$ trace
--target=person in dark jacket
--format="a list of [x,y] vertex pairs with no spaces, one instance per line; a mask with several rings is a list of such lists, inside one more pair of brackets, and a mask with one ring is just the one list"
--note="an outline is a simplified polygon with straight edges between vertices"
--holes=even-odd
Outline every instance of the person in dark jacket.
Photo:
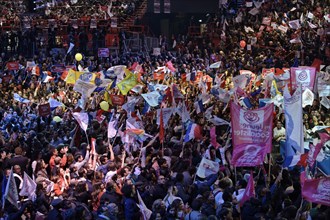
[[136,202],[134,198],[135,194],[135,189],[134,185],[129,185],[127,184],[122,187],[122,190],[121,190],[124,196],[124,205],[125,219],[128,220],[133,220],[138,219],[140,218],[140,214],[139,209]]

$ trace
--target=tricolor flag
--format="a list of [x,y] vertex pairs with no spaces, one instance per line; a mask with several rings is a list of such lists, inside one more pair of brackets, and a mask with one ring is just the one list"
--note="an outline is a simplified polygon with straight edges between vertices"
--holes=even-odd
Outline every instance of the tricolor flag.
[[[13,205],[17,208],[18,208],[18,202],[19,198],[16,183],[13,174],[13,169],[12,167],[7,181],[7,182],[5,190],[3,197],[3,202],[2,207],[4,210],[6,200],[7,200]],[[4,178],[6,178],[5,176]]]
[[283,164],[283,167],[287,167],[300,166],[306,167],[307,165],[307,161],[308,155],[307,153],[305,154],[301,154],[289,156],[286,156]]
[[201,139],[202,137],[202,130],[201,126],[195,123],[190,123],[187,130],[184,138],[184,142],[188,142],[189,141],[192,139]]
[[89,120],[88,114],[86,113],[75,112],[74,111],[73,116],[77,121],[81,128],[86,132],[88,126]]

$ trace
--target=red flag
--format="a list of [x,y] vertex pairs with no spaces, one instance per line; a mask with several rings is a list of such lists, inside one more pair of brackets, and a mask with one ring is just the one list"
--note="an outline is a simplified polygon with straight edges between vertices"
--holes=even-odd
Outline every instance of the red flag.
[[165,73],[162,71],[158,72],[154,72],[153,74],[154,80],[164,80],[165,76]]
[[164,139],[164,135],[165,133],[164,129],[163,116],[163,112],[161,108],[160,115],[160,126],[159,135],[160,143],[163,143]]
[[311,66],[316,68],[317,71],[320,71],[320,65],[322,64],[322,60],[315,58]]
[[240,206],[243,206],[244,203],[250,199],[250,198],[255,197],[255,191],[254,184],[253,173],[251,170],[249,180],[247,186],[245,190],[242,198],[240,202]]

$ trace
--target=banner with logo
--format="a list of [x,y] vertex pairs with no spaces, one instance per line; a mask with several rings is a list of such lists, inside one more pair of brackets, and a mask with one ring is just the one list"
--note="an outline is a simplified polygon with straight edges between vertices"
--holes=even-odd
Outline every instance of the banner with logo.
[[316,68],[314,67],[300,66],[302,67],[292,67],[290,71],[292,90],[294,90],[298,87],[298,83],[302,85],[302,89],[303,91],[307,88],[308,88],[313,91],[314,84],[315,80],[316,72]]
[[274,105],[270,104],[262,108],[255,110],[248,110],[244,109],[237,104],[232,102],[230,107],[231,111],[231,116],[232,136],[234,151],[233,149],[232,164],[237,167],[248,166],[256,166],[262,164],[266,154],[271,152],[272,140],[273,116],[273,111]]
[[305,180],[303,185],[302,186],[302,194],[303,198],[310,202],[311,202],[328,206],[330,206],[330,177],[325,177],[327,178],[313,179],[309,179]]

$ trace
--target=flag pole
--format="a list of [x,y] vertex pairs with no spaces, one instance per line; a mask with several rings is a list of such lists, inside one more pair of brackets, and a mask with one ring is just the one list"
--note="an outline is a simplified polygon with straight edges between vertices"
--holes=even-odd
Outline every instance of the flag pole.
[[271,158],[271,154],[269,154],[269,159],[268,166],[269,164],[268,174],[266,182],[266,186],[268,189],[268,187],[270,183],[270,179],[271,165],[272,159]]
[[[235,179],[234,177],[235,183],[236,186],[237,182],[237,174],[236,165],[234,168],[234,173]],[[235,187],[236,189],[235,188],[236,197],[238,195],[238,191],[237,187]]]

